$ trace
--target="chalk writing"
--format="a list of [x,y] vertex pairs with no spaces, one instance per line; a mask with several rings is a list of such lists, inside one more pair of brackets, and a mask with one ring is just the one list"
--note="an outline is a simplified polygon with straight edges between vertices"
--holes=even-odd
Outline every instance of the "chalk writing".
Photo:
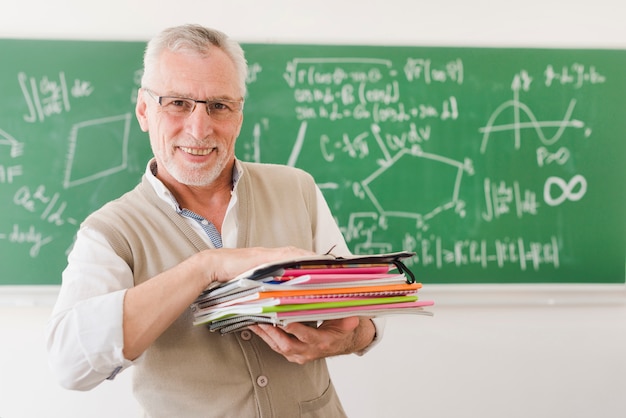
[[0,164],[0,183],[6,183],[10,184],[14,182],[15,178],[20,176],[24,173],[21,165],[4,166],[5,165]]
[[606,77],[598,72],[595,66],[587,66],[577,63],[575,63],[569,66],[564,66],[556,70],[552,65],[548,65],[544,73],[545,77],[545,86],[551,86],[557,83],[564,85],[571,84],[576,88],[580,88],[587,84],[598,84],[606,82]]
[[53,238],[50,236],[45,236],[36,230],[35,226],[31,225],[25,230],[22,230],[18,224],[14,224],[11,232],[7,233],[0,233],[0,240],[6,240],[11,243],[20,244],[32,244],[29,250],[30,257],[35,258],[39,255],[40,251],[43,246],[52,242]]
[[[557,206],[568,200],[574,202],[583,198],[587,190],[587,182],[584,176],[580,175],[576,175],[567,182],[561,178],[552,176],[547,179],[544,189],[544,201],[551,206]],[[556,187],[558,195],[554,198],[553,191]]]
[[18,141],[12,136],[0,128],[0,146],[5,146],[9,147],[9,155],[11,158],[15,158],[19,157],[23,155],[24,149],[24,144]]
[[63,213],[67,206],[67,202],[60,200],[60,193],[49,194],[44,185],[39,185],[33,191],[27,186],[20,187],[15,194],[13,200],[14,204],[30,212],[41,212],[40,219],[44,220],[57,226],[60,226],[69,223],[73,225],[78,224],[75,219],[70,217],[64,218]]
[[26,73],[22,72],[18,73],[18,80],[29,111],[29,115],[24,115],[24,120],[31,123],[36,122],[42,122],[48,117],[71,111],[70,97],[79,98],[88,96],[92,94],[94,89],[88,81],[74,80],[74,84],[70,87],[68,87],[65,76],[63,71],[58,73],[58,80],[50,78],[46,75],[38,79],[35,77],[29,77]]
[[468,240],[456,241],[446,244],[444,238],[437,236],[423,237],[419,235],[414,237],[406,235],[404,241],[406,247],[411,248],[419,254],[408,262],[409,264],[427,267],[433,265],[440,268],[450,264],[458,267],[475,265],[486,269],[492,264],[500,268],[510,265],[516,265],[522,271],[529,269],[538,270],[543,266],[548,266],[558,270],[560,264],[558,240],[554,235],[546,242],[530,241],[522,237],[497,239],[492,241],[484,240]]
[[404,67],[404,72],[408,81],[423,80],[425,84],[430,84],[434,82],[443,83],[450,81],[460,85],[463,84],[463,62],[460,58],[448,62],[438,67],[432,63],[432,59],[418,58],[408,58]]
[[569,149],[565,147],[561,147],[555,152],[551,152],[545,147],[542,146],[537,148],[536,155],[537,153],[537,165],[540,167],[551,164],[555,163],[559,165],[565,164],[571,157],[571,153]]
[[[491,221],[509,213],[514,214],[517,218],[521,218],[525,214],[537,215],[538,206],[536,194],[529,190],[522,190],[518,181],[513,182],[512,186],[503,181],[493,183],[490,178],[485,178],[484,183],[484,190],[486,211],[482,215],[483,219],[487,221]],[[514,211],[511,208],[513,205]]]
[[[248,161],[285,164],[309,171],[321,189],[352,252],[362,254],[408,250],[418,254],[408,262],[426,282],[505,282],[515,280],[583,282],[590,274],[584,266],[609,265],[607,276],[623,278],[624,237],[621,228],[625,200],[621,199],[625,128],[615,111],[624,107],[625,82],[618,69],[626,66],[626,55],[617,51],[309,45],[250,45],[243,45],[249,64],[244,122],[235,146],[237,158]],[[49,269],[57,282],[79,222],[89,213],[135,186],[151,156],[148,138],[136,121],[134,110],[142,76],[140,57],[146,44],[136,43],[125,55],[119,52],[131,43],[95,43],[82,46],[76,61],[65,50],[76,43],[52,42],[29,49],[27,44],[0,40],[0,49],[11,47],[25,56],[7,52],[0,106],[0,197],[3,201],[0,220],[0,263],[9,265],[10,276],[46,277]]]
[[[545,241],[525,237],[492,239],[467,239],[445,244],[442,237],[422,238],[421,234],[429,231],[437,217],[449,211],[462,219],[468,216],[468,206],[462,195],[465,179],[476,174],[473,158],[452,158],[441,152],[431,152],[429,148],[446,140],[440,133],[443,126],[461,120],[471,110],[463,107],[456,88],[463,86],[469,76],[463,59],[435,60],[428,57],[407,58],[400,72],[392,60],[356,57],[332,58],[291,58],[282,75],[293,96],[293,115],[299,126],[286,164],[296,166],[309,141],[317,141],[320,160],[328,164],[350,164],[345,161],[358,161],[359,168],[372,168],[362,177],[350,173],[340,179],[319,183],[320,188],[329,192],[348,188],[353,197],[374,210],[353,211],[338,222],[347,242],[359,253],[390,251],[398,245],[380,237],[401,220],[410,221],[419,235],[406,234],[402,241],[402,249],[418,251],[415,262],[422,266],[443,269],[448,265],[463,266],[477,265],[485,269],[515,264],[523,271],[547,265],[555,269],[560,268],[559,240],[555,234]],[[574,89],[606,83],[608,78],[594,65],[574,64],[560,68],[547,64],[543,73],[533,72],[523,68],[512,74],[510,80],[511,98],[494,106],[478,131],[482,138],[475,149],[483,156],[509,146],[513,153],[533,148],[535,169],[571,166],[573,156],[571,131],[582,132],[577,138],[589,138],[593,130],[580,116],[578,98],[567,99],[557,118],[540,118],[541,109],[529,105],[521,97],[532,97],[533,91],[541,87],[536,80],[542,80],[545,87],[560,85]],[[565,203],[583,200],[587,190],[586,177],[575,173],[568,181],[553,175],[545,176],[541,185],[530,179],[527,187],[519,172],[511,178],[494,179],[493,173],[481,172],[483,202],[479,213],[472,213],[472,218],[495,224],[505,219],[521,220]],[[411,201],[403,205],[397,201],[390,201],[387,194],[394,184],[393,178],[401,177],[406,168],[422,173],[435,173],[440,187],[435,198],[422,198],[423,202]],[[253,131],[254,141],[250,146],[254,151],[255,161],[261,161],[261,146],[264,132],[269,131],[272,121],[265,118],[263,126],[257,125]],[[406,88],[406,81],[411,85],[446,85],[444,97],[429,93],[411,94]],[[418,178],[407,184],[396,182],[401,202],[420,190]],[[313,138],[320,120],[326,128]],[[257,71],[255,79],[262,80],[262,71]],[[409,195],[401,194],[403,189],[410,189]]]

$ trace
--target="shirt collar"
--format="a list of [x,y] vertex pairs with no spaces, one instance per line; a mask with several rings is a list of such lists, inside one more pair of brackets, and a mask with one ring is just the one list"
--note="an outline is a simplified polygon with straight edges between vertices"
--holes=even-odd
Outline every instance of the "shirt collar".
[[[173,209],[177,211],[181,210],[180,206],[174,196],[160,180],[156,176],[158,169],[156,159],[152,158],[148,163],[146,169],[145,174],[149,183],[153,188],[159,197],[167,203],[172,206]],[[232,179],[233,185],[232,195],[236,196],[237,185],[243,175],[243,171],[241,163],[238,159],[235,159],[235,163],[233,171],[233,175]]]

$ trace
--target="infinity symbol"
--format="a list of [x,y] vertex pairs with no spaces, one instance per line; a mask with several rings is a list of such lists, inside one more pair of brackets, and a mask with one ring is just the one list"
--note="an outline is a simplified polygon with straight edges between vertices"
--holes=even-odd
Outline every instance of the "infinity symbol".
[[[587,189],[587,183],[585,178],[581,175],[575,175],[567,184],[562,178],[556,177],[549,177],[544,186],[544,201],[551,206],[557,206],[564,202],[565,200],[576,201],[580,200],[585,194]],[[551,191],[552,185],[556,186],[561,190],[561,194],[556,198],[552,198]],[[574,191],[577,186],[579,186],[578,190]]]

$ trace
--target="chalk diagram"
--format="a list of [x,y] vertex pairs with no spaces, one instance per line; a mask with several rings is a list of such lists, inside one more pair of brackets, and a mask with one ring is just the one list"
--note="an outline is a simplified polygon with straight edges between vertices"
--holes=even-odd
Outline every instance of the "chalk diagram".
[[11,158],[17,158],[23,154],[24,144],[18,141],[4,130],[0,129],[0,145],[5,145],[10,147],[10,154]]
[[[304,104],[297,115],[303,119],[327,118],[332,121],[352,117],[357,119],[372,118],[372,122],[366,131],[358,135],[357,140],[365,142],[365,138],[373,138],[372,143],[380,149],[381,156],[374,161],[371,174],[362,179],[349,179],[345,185],[352,188],[353,195],[362,201],[370,202],[373,210],[348,213],[347,225],[341,227],[347,242],[358,241],[356,253],[365,253],[369,251],[390,251],[392,244],[385,242],[375,242],[374,232],[381,229],[388,230],[391,218],[409,219],[417,229],[428,230],[430,220],[442,213],[453,209],[459,217],[466,217],[465,203],[460,197],[461,183],[464,176],[474,174],[473,163],[469,158],[459,161],[424,151],[420,145],[410,142],[388,146],[376,116],[369,114],[370,110],[365,110],[365,105],[373,103],[376,110],[381,103],[392,104],[399,101],[399,90],[396,71],[391,60],[370,58],[296,58],[288,62],[283,78],[291,89],[299,87],[297,103],[322,103],[318,109]],[[307,121],[302,119],[285,165],[296,166],[307,140]],[[268,128],[266,120],[254,125],[252,135],[253,143],[246,146],[252,161],[261,162],[261,131]],[[427,110],[409,109],[404,117],[444,117],[428,106],[429,115],[419,114]],[[320,139],[323,158],[327,162],[333,161],[326,150],[330,139],[324,134]],[[412,192],[394,199],[387,199],[389,192],[410,186]],[[317,185],[322,189],[337,190],[341,185],[332,181]],[[410,173],[411,177],[402,184],[398,183],[398,173]],[[438,188],[433,188],[430,173],[436,173]],[[451,104],[444,103],[447,117],[452,117]],[[392,82],[383,86],[386,74],[392,78]],[[363,156],[369,154],[367,150],[359,149]],[[332,65],[329,70],[318,68]],[[398,107],[404,112],[404,107],[401,102]],[[354,83],[357,87],[345,88]],[[330,90],[338,86],[336,93]],[[368,90],[369,83],[375,86]]]
[[[403,148],[393,155],[389,151],[382,137],[380,128],[376,125],[372,125],[371,130],[385,158],[377,160],[380,167],[366,178],[358,183],[364,194],[369,199],[376,209],[379,222],[382,227],[390,217],[415,219],[416,227],[422,229],[427,229],[427,222],[440,213],[452,209],[462,217],[465,216],[465,203],[459,197],[461,182],[464,174],[472,175],[474,173],[472,161],[467,159],[463,162],[456,161],[443,156],[426,152],[418,144],[414,144],[407,148]],[[420,205],[420,201],[424,200],[424,194],[419,193],[419,184],[423,179],[415,178],[411,185],[417,193],[411,197],[407,196],[402,199],[414,199],[406,205],[415,209],[411,211],[392,209],[391,202],[382,202],[378,199],[376,190],[381,190],[398,184],[391,170],[395,167],[403,164],[415,170],[415,166],[421,166],[417,177],[421,177],[426,172],[435,172],[444,186],[439,188],[439,194],[434,200],[445,202],[437,206]],[[377,189],[377,183],[381,183]],[[435,191],[430,191],[431,195]]]
[[[584,122],[576,119],[572,119],[572,114],[576,105],[576,99],[571,99],[562,120],[546,121],[539,121],[529,107],[519,99],[520,90],[529,90],[530,79],[522,73],[515,75],[511,86],[513,93],[513,99],[502,103],[491,115],[486,125],[478,130],[483,134],[481,143],[480,152],[484,154],[491,138],[491,133],[506,131],[514,131],[514,149],[518,151],[521,147],[521,129],[533,129],[536,133],[543,145],[552,145],[557,142],[568,128],[583,129],[585,126]],[[501,114],[509,108],[513,108],[513,123],[499,125],[495,125],[496,121]],[[558,128],[552,137],[548,138],[544,133],[543,128],[552,128],[556,127]],[[528,122],[522,122],[521,120],[521,111],[527,116]],[[591,130],[586,128],[585,135],[588,136],[591,134]]]
[[[486,125],[478,130],[483,133],[480,151],[483,155],[486,151],[493,132],[514,131],[514,150],[520,150],[522,138],[521,129],[533,129],[542,144],[546,146],[553,145],[561,139],[566,129],[570,128],[577,129],[585,128],[584,135],[588,138],[591,134],[591,129],[585,127],[585,122],[571,118],[576,104],[575,98],[570,100],[562,120],[539,121],[529,107],[518,98],[520,90],[528,91],[531,80],[523,70],[522,72],[514,76],[511,88],[513,92],[513,99],[502,103],[491,115]],[[578,174],[567,180],[553,176],[547,178],[544,184],[543,197],[545,203],[550,206],[558,206],[567,200],[572,201],[577,201],[583,198],[587,190],[587,182],[584,176]],[[513,108],[513,123],[500,125],[495,125],[495,122],[502,113],[509,108]],[[558,128],[552,137],[548,138],[544,133],[543,128],[552,128]],[[527,116],[528,122],[521,122],[521,111]],[[553,196],[555,188],[558,196]]]
[[[371,124],[370,130],[383,156],[376,161],[378,167],[364,179],[353,182],[353,192],[359,198],[369,200],[376,210],[359,212],[349,214],[347,226],[342,229],[347,242],[365,238],[365,242],[357,244],[355,250],[361,254],[373,251],[391,251],[392,243],[373,242],[373,233],[379,228],[387,230],[389,218],[401,218],[413,220],[417,229],[427,230],[429,221],[445,211],[453,210],[461,217],[466,217],[465,202],[459,197],[463,175],[474,175],[473,163],[469,158],[461,162],[439,155],[426,152],[417,144],[411,144],[403,147],[393,154],[386,145],[379,125]],[[398,187],[397,177],[392,173],[399,171],[401,172],[407,168],[418,173],[437,172],[438,181],[444,185],[435,191],[429,189],[430,199],[424,203],[426,193],[418,193],[422,183],[426,184],[420,173],[411,180],[412,196],[403,196],[393,202],[383,201],[377,197],[382,190],[394,189]],[[306,132],[307,125],[304,121],[300,126],[295,143],[292,149],[287,165],[295,166],[302,148]],[[320,189],[336,189],[340,186],[336,183],[319,184]],[[404,210],[395,209],[393,205],[398,202],[403,202]],[[429,206],[434,200],[441,203]]]
[[121,115],[85,121],[73,125],[70,132],[63,187],[66,189],[93,181],[127,169],[128,162],[128,148],[131,120],[131,113]]

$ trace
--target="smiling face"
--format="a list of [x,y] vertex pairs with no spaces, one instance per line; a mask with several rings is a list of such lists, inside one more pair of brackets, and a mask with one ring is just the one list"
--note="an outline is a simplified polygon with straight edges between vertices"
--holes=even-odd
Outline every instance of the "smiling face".
[[204,100],[212,100],[219,99],[237,101],[242,99],[239,80],[234,64],[223,51],[216,47],[211,47],[208,54],[200,55],[189,52],[173,52],[166,49],[161,55],[158,64],[148,79],[144,80],[144,87],[152,91],[152,96],[144,89],[140,90],[136,108],[137,117],[142,130],[149,133],[152,150],[158,165],[158,177],[172,189],[181,185],[201,187],[222,185],[231,182],[235,143],[240,131],[244,115],[239,110],[232,118],[225,120],[217,120],[206,113],[206,104],[198,103],[192,113],[187,116],[169,113],[159,104],[156,96],[172,96]]

